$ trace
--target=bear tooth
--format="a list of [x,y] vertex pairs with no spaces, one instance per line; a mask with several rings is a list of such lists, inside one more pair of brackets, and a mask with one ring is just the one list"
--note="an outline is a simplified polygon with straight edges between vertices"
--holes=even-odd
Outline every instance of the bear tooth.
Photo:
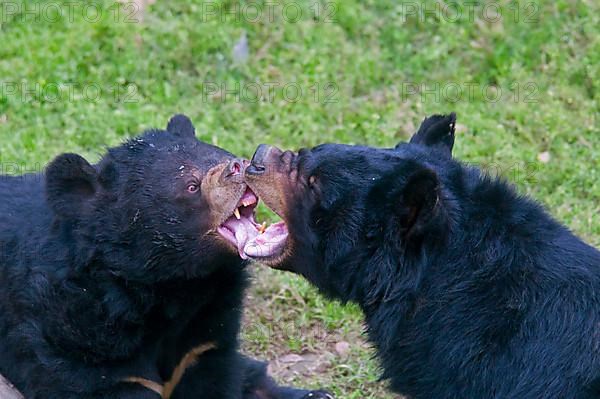
[[241,218],[241,217],[239,209],[240,208],[236,208],[234,211],[234,216],[235,214],[236,219],[240,220]]

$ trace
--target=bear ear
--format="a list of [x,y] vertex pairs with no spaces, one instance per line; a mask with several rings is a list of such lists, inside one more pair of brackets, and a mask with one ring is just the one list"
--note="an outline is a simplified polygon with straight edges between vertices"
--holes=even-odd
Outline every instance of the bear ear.
[[450,115],[435,115],[425,118],[418,130],[410,139],[410,143],[417,144],[439,148],[449,157],[451,156],[455,138],[456,115],[453,111]]
[[426,168],[420,168],[410,175],[401,191],[400,206],[399,205],[400,224],[406,236],[412,236],[423,231],[438,212],[440,205],[440,183],[437,174],[431,170]]
[[168,132],[177,136],[184,137],[195,137],[195,129],[190,119],[186,116],[182,114],[177,114],[172,117],[169,121],[167,127]]
[[78,216],[91,198],[93,198],[98,186],[98,177],[96,169],[82,157],[76,154],[62,154],[52,161],[48,166],[46,170],[46,189],[48,202],[54,211],[61,216],[72,217]]

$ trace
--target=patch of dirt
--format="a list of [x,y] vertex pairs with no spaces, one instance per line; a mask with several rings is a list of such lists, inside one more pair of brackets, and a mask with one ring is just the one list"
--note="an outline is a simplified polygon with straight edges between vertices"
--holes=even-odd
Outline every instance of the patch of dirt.
[[300,377],[310,378],[312,376],[325,372],[331,367],[333,355],[327,352],[320,354],[306,352],[300,355],[298,354],[288,354],[274,359],[270,359],[269,368],[269,372],[285,381],[292,381]]
[[365,340],[361,323],[354,317],[350,320],[344,321],[344,327],[338,328],[327,327],[309,308],[313,298],[303,297],[307,293],[283,277],[280,272],[276,272],[260,267],[255,267],[253,287],[249,292],[245,306],[245,318],[242,342],[243,351],[249,355],[269,362],[269,372],[281,384],[309,388],[335,389],[340,399],[360,391],[363,399],[395,399],[400,397],[391,395],[386,389],[385,384],[378,381],[379,374],[372,359],[374,352]]

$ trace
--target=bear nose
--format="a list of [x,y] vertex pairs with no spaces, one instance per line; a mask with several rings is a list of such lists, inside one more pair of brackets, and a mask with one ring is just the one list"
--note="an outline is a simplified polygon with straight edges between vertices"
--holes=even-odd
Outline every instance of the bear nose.
[[276,147],[264,144],[260,144],[257,148],[252,158],[250,165],[246,169],[246,173],[252,175],[259,175],[264,173],[266,169],[265,165],[269,163],[270,158],[274,155],[282,152]]
[[252,163],[246,170],[246,173],[252,175],[259,175],[264,173],[265,171],[265,167],[262,165],[257,165]]
[[236,175],[240,175],[243,173],[245,166],[248,163],[242,159],[239,158],[235,158],[230,161],[226,169],[227,171],[227,177],[236,176]]

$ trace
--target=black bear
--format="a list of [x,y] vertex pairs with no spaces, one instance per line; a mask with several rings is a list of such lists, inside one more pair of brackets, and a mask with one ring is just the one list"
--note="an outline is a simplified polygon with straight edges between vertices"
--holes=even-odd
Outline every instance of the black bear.
[[0,372],[20,390],[27,399],[123,399],[127,398],[270,399],[329,398],[328,393],[279,387],[266,374],[266,365],[238,354],[238,337],[243,295],[247,282],[246,263],[232,244],[248,224],[257,199],[247,188],[242,175],[247,163],[220,148],[197,141],[191,120],[181,114],[171,118],[166,131],[152,130],[111,150],[94,166],[77,154],[60,154],[42,173],[0,178]]
[[251,189],[284,220],[262,234],[255,234],[246,244],[244,254],[278,268],[302,274],[328,296],[358,303],[365,314],[368,337],[375,347],[392,390],[415,399],[591,399],[600,397],[600,253],[554,220],[535,202],[517,193],[509,184],[451,158],[454,141],[455,115],[428,117],[410,141],[389,149],[327,144],[294,153],[263,145],[258,148],[244,175]]

